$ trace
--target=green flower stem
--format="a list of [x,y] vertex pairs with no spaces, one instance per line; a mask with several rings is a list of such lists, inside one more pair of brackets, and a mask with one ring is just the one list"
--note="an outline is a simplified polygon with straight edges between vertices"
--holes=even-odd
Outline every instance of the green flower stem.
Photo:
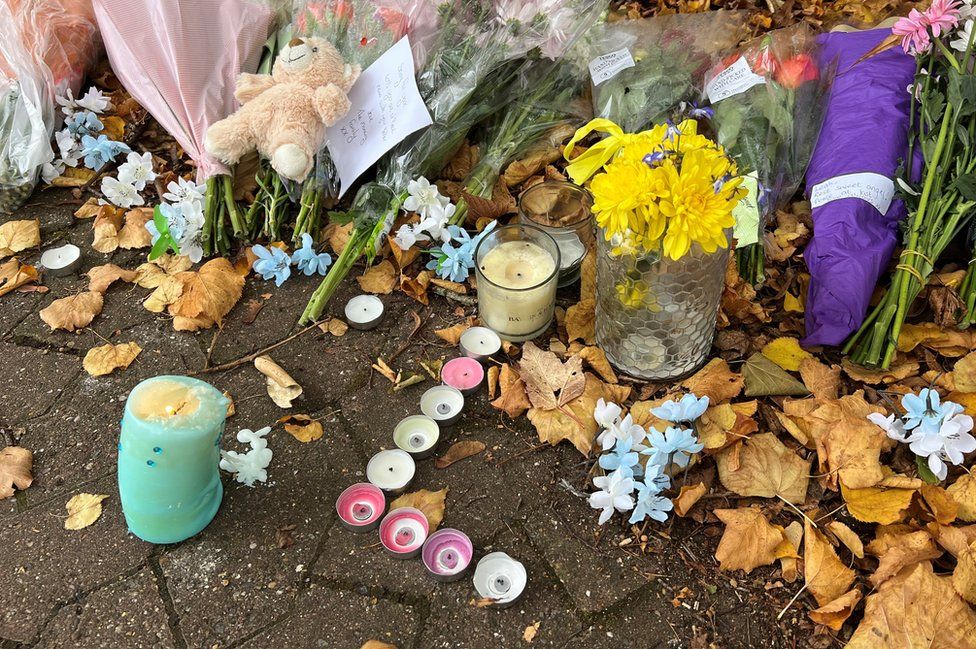
[[314,292],[300,319],[299,324],[306,324],[318,321],[342,280],[346,277],[355,263],[364,252],[370,233],[354,229],[350,239],[326,276]]

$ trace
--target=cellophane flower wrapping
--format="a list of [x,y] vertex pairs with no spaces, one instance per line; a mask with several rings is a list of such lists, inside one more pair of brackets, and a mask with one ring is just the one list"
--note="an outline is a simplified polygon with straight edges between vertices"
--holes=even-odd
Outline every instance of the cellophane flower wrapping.
[[[823,127],[806,175],[806,184],[809,189],[829,179],[847,174],[869,172],[893,179],[907,155],[911,96],[905,89],[913,82],[916,61],[899,48],[891,48],[864,58],[892,33],[887,28],[856,32],[833,32],[819,36],[822,47],[820,58],[822,67],[836,60],[838,72],[829,95]],[[883,215],[868,201],[857,198],[842,198],[812,209],[814,233],[804,252],[804,259],[811,275],[805,310],[806,330],[805,345],[839,345],[862,324],[875,286],[888,263],[899,239],[898,226],[907,213],[904,202],[896,197]]]
[[[711,102],[714,113],[713,121],[718,141],[734,158],[750,192],[736,213],[737,260],[740,273],[750,283],[762,282],[764,229],[770,215],[796,192],[803,178],[817,140],[825,109],[827,92],[834,74],[834,65],[822,67],[818,61],[818,47],[814,34],[806,25],[800,24],[774,31],[752,40],[724,58],[706,74],[703,96]],[[737,82],[725,85],[732,92],[721,92],[722,82],[734,71]]]
[[593,116],[609,119],[622,127],[625,132],[638,132],[653,124],[660,123],[670,118],[683,102],[687,104],[698,101],[704,76],[720,53],[734,46],[748,34],[746,12],[720,10],[697,14],[674,14],[597,25],[581,42],[580,49],[586,63],[607,69],[607,77],[616,69],[620,69],[607,79],[592,79]]
[[59,127],[64,116],[57,109],[55,98],[68,92],[77,95],[86,70],[94,62],[99,46],[98,33],[90,0],[7,0],[0,3],[0,213],[13,211],[29,196],[37,180],[40,167],[55,158],[50,142],[53,132]]

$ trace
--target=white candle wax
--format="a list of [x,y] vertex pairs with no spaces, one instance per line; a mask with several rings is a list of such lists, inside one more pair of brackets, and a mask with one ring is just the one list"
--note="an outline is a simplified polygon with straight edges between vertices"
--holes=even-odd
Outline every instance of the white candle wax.
[[380,322],[384,313],[384,307],[382,302],[378,297],[371,295],[360,295],[353,298],[346,304],[344,312],[349,325],[357,329],[365,330],[375,328]]
[[556,242],[560,252],[560,270],[563,271],[576,265],[581,261],[586,252],[586,248],[578,236],[572,231],[567,230],[563,231],[550,232]]
[[40,259],[40,265],[52,275],[57,276],[67,275],[76,272],[81,264],[81,252],[79,248],[72,244],[67,244],[56,248],[50,248],[42,252]]
[[439,439],[439,427],[437,422],[426,414],[408,416],[398,423],[393,433],[394,441],[398,448],[408,452],[416,458],[428,457],[433,451]]
[[420,402],[421,412],[425,415],[439,424],[447,426],[455,423],[460,416],[464,406],[464,397],[458,389],[445,385],[429,388],[422,396]]
[[497,333],[485,327],[472,327],[462,333],[459,342],[462,353],[466,356],[480,360],[485,359],[497,353],[501,348],[501,340]]
[[399,491],[407,486],[413,478],[416,468],[414,460],[407,452],[398,449],[382,451],[374,455],[367,464],[366,473],[369,482],[386,491]]
[[547,326],[552,319],[555,299],[555,282],[546,282],[554,275],[556,263],[553,255],[540,246],[527,240],[505,241],[486,253],[478,268],[488,282],[479,282],[479,315],[488,326],[504,337],[514,340],[519,340],[536,334]]

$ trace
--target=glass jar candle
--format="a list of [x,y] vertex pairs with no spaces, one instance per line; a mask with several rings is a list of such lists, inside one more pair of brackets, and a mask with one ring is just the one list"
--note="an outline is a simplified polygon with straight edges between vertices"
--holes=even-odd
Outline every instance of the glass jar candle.
[[479,315],[482,321],[502,338],[510,341],[521,342],[537,337],[548,328],[553,318],[560,260],[560,251],[553,237],[538,227],[526,224],[512,224],[495,229],[480,241],[475,251],[476,271],[478,291]]
[[595,239],[592,211],[593,199],[589,191],[573,183],[565,181],[544,181],[528,188],[519,196],[518,207],[520,220],[537,226],[552,236],[560,249],[560,263],[559,286],[568,286],[579,279],[582,261],[588,251],[594,249]]

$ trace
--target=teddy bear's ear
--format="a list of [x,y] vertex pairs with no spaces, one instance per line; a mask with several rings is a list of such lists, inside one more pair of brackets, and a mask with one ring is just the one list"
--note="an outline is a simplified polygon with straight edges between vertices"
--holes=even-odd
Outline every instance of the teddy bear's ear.
[[345,64],[343,72],[343,76],[342,89],[347,93],[351,90],[361,73],[361,66],[357,64]]

